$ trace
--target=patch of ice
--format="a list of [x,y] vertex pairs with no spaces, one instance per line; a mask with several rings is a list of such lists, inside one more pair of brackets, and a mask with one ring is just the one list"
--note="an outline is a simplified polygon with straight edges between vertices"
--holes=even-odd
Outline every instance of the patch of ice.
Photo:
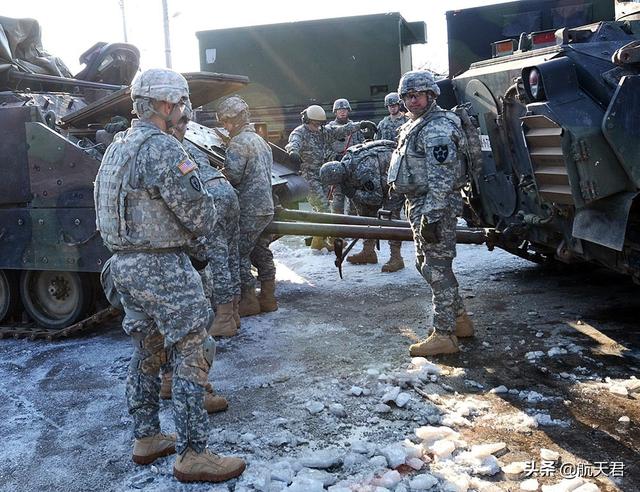
[[502,385],[499,386],[494,388],[489,391],[490,393],[499,394],[506,393],[509,391],[506,386]]

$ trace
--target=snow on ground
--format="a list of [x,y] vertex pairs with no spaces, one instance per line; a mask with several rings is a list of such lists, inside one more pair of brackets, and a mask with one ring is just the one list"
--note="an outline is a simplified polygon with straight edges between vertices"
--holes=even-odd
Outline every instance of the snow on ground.
[[[482,246],[459,246],[455,269],[479,336],[462,344],[463,353],[442,360],[407,357],[409,343],[428,334],[430,306],[428,288],[413,266],[413,245],[404,243],[405,270],[383,275],[379,266],[389,258],[388,245],[383,241],[379,265],[344,265],[344,280],[339,279],[331,254],[313,254],[298,237],[281,239],[272,246],[277,260],[279,311],[243,320],[239,336],[220,341],[212,378],[216,390],[230,399],[229,411],[211,417],[210,449],[220,453],[241,455],[249,464],[241,478],[224,484],[179,484],[172,476],[173,457],[164,458],[145,468],[131,463],[131,425],[124,401],[124,383],[131,347],[115,322],[103,332],[62,342],[0,340],[0,430],[0,491],[20,490],[271,491],[443,491],[546,490],[550,491],[637,490],[637,482],[600,478],[563,481],[561,476],[540,476],[527,469],[528,463],[541,464],[542,456],[554,457],[551,463],[589,463],[587,445],[570,437],[584,433],[584,426],[568,413],[573,395],[605,391],[631,402],[640,385],[627,371],[602,380],[595,370],[608,375],[608,370],[557,314],[559,308],[549,315],[548,300],[531,302],[519,274],[543,291],[536,266],[501,251],[489,252]],[[164,431],[173,430],[170,401],[161,403],[161,419]],[[631,406],[624,420],[614,422],[619,426],[638,426]],[[554,367],[573,361],[559,373]],[[495,366],[497,358],[504,359],[504,366]]]

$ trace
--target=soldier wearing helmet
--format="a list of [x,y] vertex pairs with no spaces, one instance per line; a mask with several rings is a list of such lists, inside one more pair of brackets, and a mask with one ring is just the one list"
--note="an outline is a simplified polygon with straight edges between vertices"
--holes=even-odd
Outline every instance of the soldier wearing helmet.
[[376,139],[397,141],[398,130],[402,125],[408,121],[407,117],[401,110],[401,101],[397,92],[391,92],[385,96],[384,103],[389,113],[389,115],[384,118],[378,123]]
[[[241,296],[235,301],[236,313],[240,317],[278,310],[275,294],[275,275],[276,271],[272,253],[269,248],[271,236],[262,232],[273,218],[274,208],[271,183],[271,176],[273,161],[271,148],[265,140],[257,134],[250,122],[249,106],[242,98],[236,95],[228,98],[221,102],[217,109],[218,118],[229,133],[230,140],[227,146],[224,173],[237,191],[240,205],[239,242]],[[251,271],[252,264],[256,266],[261,289],[260,296],[256,295],[256,280]]]
[[[356,132],[346,136],[335,140],[333,144],[334,159],[339,160],[342,158],[350,147],[363,143],[365,138],[362,132]],[[351,121],[349,115],[352,109],[348,100],[344,98],[340,98],[334,101],[333,108],[335,119],[326,125],[329,127],[340,127]],[[332,194],[331,209],[332,213],[344,214],[346,201],[345,196],[341,189],[340,185],[334,185],[332,189]]]
[[[189,121],[184,117],[172,131],[173,135],[180,141],[187,152],[197,162],[204,186],[213,198],[218,212],[218,219],[213,233],[206,237],[206,257],[208,261],[207,267],[199,272],[201,276],[205,293],[215,308],[215,318],[209,334],[215,337],[230,337],[237,333],[238,325],[234,317],[234,296],[240,297],[240,281],[238,244],[240,207],[237,194],[234,188],[220,171],[212,166],[207,155],[195,145],[185,138]],[[164,392],[169,393],[170,386]],[[213,409],[213,400],[209,407]],[[163,390],[165,387],[165,380],[163,380]],[[205,407],[208,402],[205,396]]]
[[[334,154],[333,145],[336,140],[346,137],[364,128],[376,125],[369,121],[355,122],[348,122],[340,126],[325,126],[326,120],[326,113],[320,105],[311,105],[302,112],[302,124],[294,129],[290,134],[288,143],[285,148],[294,164],[299,164],[301,173],[308,183],[310,188],[308,200],[315,211],[324,212],[330,212],[327,190],[323,187],[319,177],[319,170],[323,163],[331,160]],[[331,249],[331,245],[322,237],[314,237],[310,248],[320,250],[324,247]]]
[[433,319],[434,331],[428,338],[409,347],[411,356],[428,356],[458,352],[458,338],[473,336],[473,325],[468,317],[458,291],[458,284],[452,269],[452,261],[455,256],[457,216],[463,211],[461,194],[463,161],[468,150],[460,120],[454,113],[440,108],[435,101],[441,91],[429,71],[410,71],[403,75],[399,84],[398,92],[408,110],[410,120],[400,128],[397,147],[393,154],[388,175],[388,182],[394,190],[406,196],[407,215],[411,223],[416,247],[416,267],[432,288],[434,315]]
[[[320,178],[324,185],[340,185],[344,193],[354,205],[358,215],[372,217],[376,217],[379,209],[386,209],[391,211],[392,218],[399,219],[402,206],[404,201],[402,196],[396,193],[390,193],[387,181],[387,171],[390,159],[396,144],[392,141],[382,141],[378,140],[351,147],[341,161],[332,161],[324,164],[320,170]],[[350,263],[357,264],[374,264],[378,262],[375,246],[375,239],[364,239],[362,251],[347,258]],[[395,272],[405,267],[401,254],[401,241],[389,241],[391,253],[390,260],[382,266],[382,272]]]
[[[192,251],[213,230],[217,218],[214,203],[204,188],[197,167],[174,137],[166,133],[191,109],[187,80],[180,74],[168,69],[152,69],[139,74],[132,83],[131,92],[134,110],[138,117],[127,131],[118,133],[105,152],[95,182],[96,225],[106,246],[114,253],[110,265],[112,279],[124,309],[123,329],[132,337],[134,348],[126,388],[129,411],[133,419],[135,441],[132,459],[138,464],[149,464],[159,457],[178,452],[173,474],[181,481],[201,480],[216,481],[232,478],[241,474],[245,466],[242,459],[218,457],[207,450],[208,420],[203,401],[215,352],[215,341],[207,333],[212,314],[199,277],[186,251]],[[160,382],[158,374],[170,355],[174,370],[172,389],[176,435],[161,434],[158,415]]]

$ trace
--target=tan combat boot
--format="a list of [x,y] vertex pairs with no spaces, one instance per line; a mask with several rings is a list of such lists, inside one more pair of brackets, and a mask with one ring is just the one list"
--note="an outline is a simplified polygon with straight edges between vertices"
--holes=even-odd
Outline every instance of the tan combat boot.
[[161,399],[171,399],[172,393],[172,373],[168,372],[161,375],[161,386],[159,395]]
[[239,303],[238,310],[240,317],[250,316],[260,314],[260,304],[256,295],[255,289],[254,287],[246,289],[242,289],[241,296]]
[[365,240],[363,244],[363,249],[358,253],[347,257],[347,261],[353,264],[375,264],[378,262],[376,253],[375,248],[375,241],[371,240]]
[[260,293],[258,296],[261,312],[272,312],[278,309],[277,299],[275,297],[275,280],[266,280],[261,282],[261,286]]
[[323,237],[317,236],[313,236],[310,246],[311,250],[318,250],[318,251],[322,250],[325,246],[324,242],[325,238]]
[[217,305],[214,321],[209,334],[215,337],[231,337],[236,335],[238,331],[234,318],[234,313],[233,302],[229,302],[229,303]]
[[[211,384],[207,383],[204,396],[204,407],[209,414],[225,411],[228,407],[228,402],[223,396],[216,395]],[[167,373],[162,375],[162,382],[161,386],[160,397],[164,399],[172,399],[172,373]]]
[[176,434],[164,434],[160,433],[155,435],[146,437],[139,439],[135,439],[132,458],[135,463],[142,465],[146,465],[150,464],[157,459],[175,453]]
[[455,335],[457,338],[461,338],[472,337],[474,334],[474,326],[472,321],[469,317],[466,311],[465,311],[460,314],[456,317]]
[[234,295],[233,298],[233,310],[234,310],[233,314],[234,320],[238,329],[240,329],[241,325],[241,321],[239,313],[239,309],[240,295]]
[[335,238],[333,237],[328,237],[324,238],[324,246],[329,252],[333,252],[335,248],[334,249],[334,244]]
[[457,343],[457,339],[455,335],[437,334],[439,333],[433,332],[426,340],[410,345],[410,357],[425,357],[444,354],[451,354],[459,352],[459,348]]
[[214,390],[211,384],[207,382],[207,386],[205,387],[204,402],[204,407],[208,414],[216,413],[224,411],[228,408],[228,404],[227,400],[223,397],[215,394]]
[[401,253],[401,245],[394,245],[390,247],[391,251],[391,255],[389,261],[383,265],[381,271],[389,273],[399,271],[405,267]]
[[236,457],[225,457],[217,455],[206,449],[201,453],[197,453],[188,447],[184,452],[177,457],[174,466],[173,470],[175,478],[182,482],[207,481],[208,482],[221,482],[235,478],[242,474],[246,466],[244,460]]

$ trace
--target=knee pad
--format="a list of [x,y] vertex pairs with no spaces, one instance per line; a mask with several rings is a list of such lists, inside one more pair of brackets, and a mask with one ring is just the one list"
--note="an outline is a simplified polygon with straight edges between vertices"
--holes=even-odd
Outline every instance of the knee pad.
[[208,382],[208,375],[215,356],[215,340],[204,331],[192,332],[188,334],[173,347],[175,363],[174,368],[174,377],[178,377],[199,385],[205,387]]
[[134,352],[131,359],[130,366],[131,373],[139,371],[148,376],[158,376],[161,366],[167,363],[167,353],[164,347],[164,338],[161,334],[157,332],[147,335],[138,332],[131,334],[134,345]]

